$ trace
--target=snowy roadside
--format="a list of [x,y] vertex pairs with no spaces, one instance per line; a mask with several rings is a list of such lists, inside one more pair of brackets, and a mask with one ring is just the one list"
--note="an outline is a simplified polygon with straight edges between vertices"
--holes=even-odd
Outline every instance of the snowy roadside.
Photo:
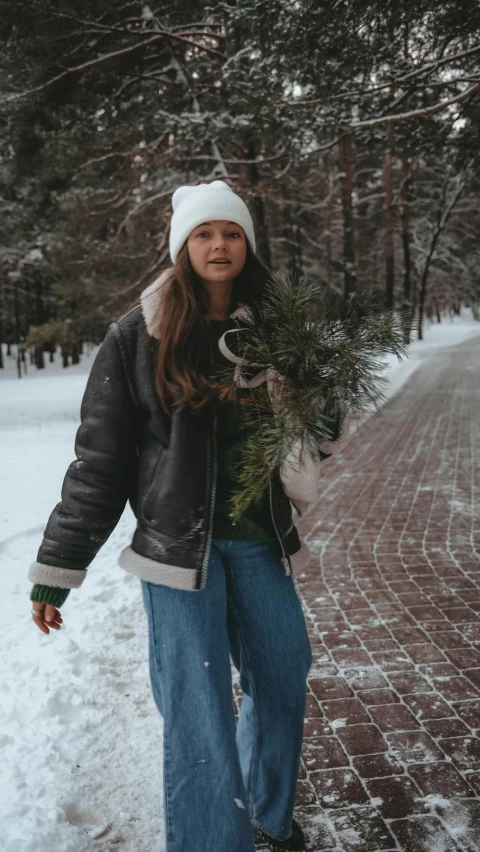
[[[480,323],[473,320],[470,309],[462,309],[461,314],[450,319],[444,318],[441,323],[426,323],[424,330],[424,340],[417,340],[416,329],[413,330],[412,341],[408,349],[408,357],[402,362],[392,355],[379,362],[380,372],[383,378],[382,389],[385,404],[396,394],[425,360],[433,358],[438,351],[444,352],[450,348],[459,345],[476,336],[480,336]],[[376,409],[372,405],[370,412],[362,415],[361,424],[365,424]],[[357,429],[353,427],[352,434]]]
[[[74,438],[78,424],[81,398],[94,351],[77,367],[64,370],[56,363],[40,373],[29,367],[28,376],[16,380],[14,359],[8,359],[6,371],[0,371],[0,467],[2,474],[0,525],[1,591],[8,604],[4,609],[4,629],[0,643],[4,663],[0,677],[0,743],[4,757],[0,796],[0,846],[7,852],[84,852],[95,849],[105,852],[120,848],[125,852],[160,852],[164,849],[162,775],[162,720],[153,702],[149,685],[147,626],[138,579],[124,573],[116,564],[117,554],[130,540],[135,520],[128,506],[114,533],[91,565],[84,586],[72,592],[62,609],[64,626],[46,636],[36,629],[30,619],[28,565],[34,560],[48,515],[58,500],[65,470],[74,457]],[[480,334],[480,324],[472,321],[468,311],[460,317],[425,327],[425,341],[412,343],[406,362],[389,361],[386,371],[385,397],[392,397],[426,358]]]
[[48,515],[58,501],[67,465],[74,459],[74,440],[79,421],[81,399],[95,351],[78,366],[64,370],[56,362],[41,373],[32,369],[18,381],[13,359],[9,359],[0,384],[0,465],[3,483],[0,518],[1,595],[7,602],[6,623],[0,644],[4,663],[0,677],[0,744],[4,758],[0,794],[0,848],[6,852],[85,852],[94,848],[102,852],[122,848],[126,852],[164,850],[162,771],[163,723],[151,696],[148,671],[148,634],[139,581],[116,566],[117,552],[130,541],[135,519],[128,506],[117,528],[90,567],[85,586],[72,592],[62,608],[63,628],[46,636],[36,629],[30,617],[28,566],[35,558]]

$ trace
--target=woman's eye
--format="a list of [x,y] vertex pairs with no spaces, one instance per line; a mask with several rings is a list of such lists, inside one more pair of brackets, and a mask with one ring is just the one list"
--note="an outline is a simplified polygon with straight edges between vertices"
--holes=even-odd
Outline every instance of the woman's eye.
[[[233,236],[238,237],[240,237],[240,233],[238,232],[232,232],[228,234],[229,237]],[[208,235],[208,232],[199,232],[197,235],[197,237],[201,237],[205,235]]]

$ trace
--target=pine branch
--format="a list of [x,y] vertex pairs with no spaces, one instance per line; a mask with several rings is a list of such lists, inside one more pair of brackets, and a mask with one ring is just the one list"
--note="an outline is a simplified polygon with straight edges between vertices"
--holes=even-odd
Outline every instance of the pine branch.
[[251,502],[262,494],[273,471],[281,466],[297,441],[302,441],[314,460],[318,460],[328,449],[328,443],[338,439],[348,415],[358,415],[373,405],[378,408],[385,396],[380,387],[383,383],[381,358],[392,353],[401,361],[406,354],[401,325],[391,311],[377,312],[373,306],[373,292],[353,292],[339,310],[326,303],[317,317],[314,300],[320,295],[320,288],[290,273],[277,273],[267,282],[260,324],[241,328],[228,337],[229,348],[248,362],[243,372],[246,378],[263,370],[267,371],[271,395],[265,383],[239,392],[233,380],[232,367],[219,370],[219,382],[224,398],[237,399],[243,406],[250,431],[238,470],[239,489],[233,497],[233,515],[238,518]]

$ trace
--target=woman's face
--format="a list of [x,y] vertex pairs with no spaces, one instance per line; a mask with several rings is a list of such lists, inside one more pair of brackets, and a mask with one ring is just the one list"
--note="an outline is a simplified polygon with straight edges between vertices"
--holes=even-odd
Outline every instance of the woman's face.
[[246,238],[242,227],[233,222],[225,220],[215,220],[203,223],[192,230],[187,240],[187,248],[191,264],[195,272],[204,282],[231,282],[241,271],[244,265],[246,256]]

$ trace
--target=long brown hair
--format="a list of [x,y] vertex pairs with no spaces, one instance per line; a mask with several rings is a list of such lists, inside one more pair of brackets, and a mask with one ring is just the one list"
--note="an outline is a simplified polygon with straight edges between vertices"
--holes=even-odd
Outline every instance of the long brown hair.
[[[171,407],[178,408],[188,407],[193,413],[206,413],[218,397],[217,383],[208,379],[210,371],[210,346],[207,319],[207,310],[202,298],[202,283],[192,268],[186,242],[179,253],[171,275],[162,286],[161,301],[161,315],[158,334],[159,340],[155,366],[155,387],[162,406],[168,414]],[[264,293],[264,285],[272,273],[257,257],[247,241],[245,262],[242,270],[233,283],[229,314],[241,304],[247,304],[251,309],[255,325],[261,322],[260,311]]]

